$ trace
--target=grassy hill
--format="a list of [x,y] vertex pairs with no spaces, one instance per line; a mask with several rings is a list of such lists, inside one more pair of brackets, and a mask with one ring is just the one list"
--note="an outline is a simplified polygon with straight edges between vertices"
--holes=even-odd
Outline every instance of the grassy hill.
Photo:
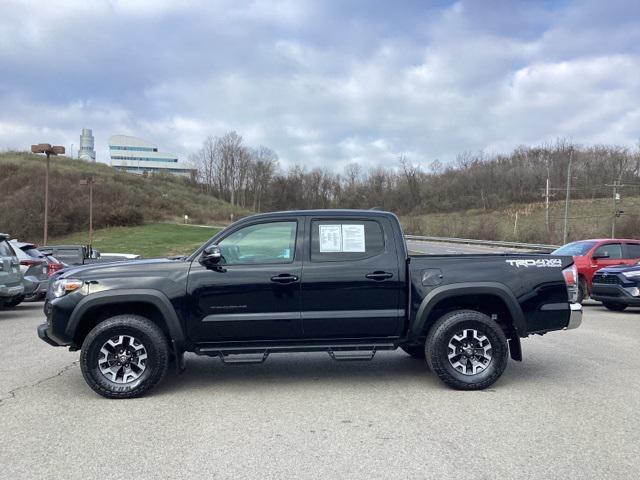
[[[563,239],[565,201],[550,202],[550,219],[548,231],[545,225],[545,207],[544,202],[512,206],[506,209],[487,211],[478,209],[444,214],[429,214],[401,218],[402,222],[407,233],[439,236],[541,243],[561,244]],[[568,229],[568,240],[603,237],[607,238],[611,236],[611,229],[613,204],[611,199],[602,198],[590,200],[575,200],[570,202]],[[640,197],[623,197],[616,207],[625,212],[616,222],[616,236],[620,238],[625,237],[640,238]]]
[[[89,194],[88,187],[80,185],[80,180],[92,176],[98,182],[94,187],[94,228],[141,225],[145,223],[166,221],[181,222],[186,213],[193,224],[218,224],[229,219],[231,212],[230,204],[203,192],[197,184],[189,179],[166,175],[155,175],[147,177],[120,172],[105,164],[87,162],[66,157],[51,157],[49,236],[56,237],[88,230],[89,206]],[[0,153],[0,229],[24,240],[41,242],[43,225],[45,161],[44,157],[20,152]],[[246,216],[249,212],[236,208],[234,213],[236,218]]]
[[[93,247],[102,252],[139,254],[146,258],[176,255],[182,255],[191,253],[221,229],[217,228],[206,228],[189,225],[158,223],[150,223],[145,225],[130,227],[117,227],[101,229],[94,231]],[[81,232],[65,236],[53,238],[51,243],[60,245],[65,244],[79,244],[83,245],[88,243],[88,232]]]

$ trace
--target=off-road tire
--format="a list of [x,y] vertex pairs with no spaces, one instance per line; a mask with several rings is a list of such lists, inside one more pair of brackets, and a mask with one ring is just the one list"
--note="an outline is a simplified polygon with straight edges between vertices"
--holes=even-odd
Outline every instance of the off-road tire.
[[[486,388],[493,384],[502,374],[506,367],[508,359],[508,346],[507,339],[501,327],[493,320],[485,314],[472,310],[458,310],[447,313],[438,319],[431,328],[428,334],[425,346],[425,351],[427,362],[431,370],[447,385],[457,390],[478,390]],[[490,341],[492,358],[483,371],[473,374],[465,374],[455,369],[448,358],[450,341],[456,333],[466,329],[472,329],[485,336]]]
[[603,302],[603,305],[609,310],[619,312],[624,311],[627,307],[627,305],[619,303]]
[[401,345],[400,348],[406,353],[412,357],[421,360],[425,360],[425,350],[424,345]]
[[[138,315],[124,314],[112,317],[103,321],[90,331],[83,343],[80,358],[81,371],[86,382],[93,390],[104,397],[118,399],[139,397],[146,393],[154,387],[162,380],[166,373],[169,361],[169,348],[167,340],[161,329],[147,318]],[[144,371],[139,378],[128,383],[117,383],[109,379],[101,372],[98,362],[100,350],[107,340],[120,335],[129,335],[140,341],[146,350],[147,357]]]

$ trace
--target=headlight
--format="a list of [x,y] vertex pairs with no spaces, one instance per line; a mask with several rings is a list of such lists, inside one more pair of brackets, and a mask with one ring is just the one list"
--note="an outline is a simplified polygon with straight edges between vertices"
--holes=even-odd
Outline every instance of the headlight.
[[627,278],[631,278],[629,279],[636,278],[640,278],[640,270],[636,270],[634,271],[630,271],[621,273]]
[[82,281],[73,279],[62,279],[54,282],[52,290],[52,293],[55,298],[58,298],[63,296],[82,287],[83,283]]

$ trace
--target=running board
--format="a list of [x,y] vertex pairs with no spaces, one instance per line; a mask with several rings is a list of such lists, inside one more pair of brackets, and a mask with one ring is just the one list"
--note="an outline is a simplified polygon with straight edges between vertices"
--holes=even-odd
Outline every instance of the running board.
[[264,352],[246,353],[227,353],[219,352],[218,357],[226,364],[247,364],[264,363],[269,355],[269,353],[265,351]]
[[263,363],[271,353],[327,352],[334,361],[371,361],[378,350],[393,350],[397,347],[395,343],[384,342],[374,344],[354,343],[323,344],[319,343],[307,344],[286,344],[266,346],[264,345],[246,346],[203,346],[195,348],[195,354],[204,355],[220,358],[225,364],[240,364]]
[[336,361],[369,361],[373,359],[377,350],[374,346],[371,350],[337,350],[329,349],[328,353],[331,358]]

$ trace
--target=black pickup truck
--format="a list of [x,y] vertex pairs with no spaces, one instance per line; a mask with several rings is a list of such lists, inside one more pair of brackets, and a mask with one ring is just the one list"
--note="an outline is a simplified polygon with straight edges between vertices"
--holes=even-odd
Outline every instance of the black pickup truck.
[[440,255],[409,255],[398,218],[387,211],[324,210],[269,213],[245,218],[229,226],[188,257],[85,266],[65,271],[51,284],[45,305],[46,322],[38,327],[39,338],[52,345],[81,349],[80,364],[85,380],[97,393],[110,398],[131,398],[145,393],[162,379],[171,360],[184,369],[184,352],[218,357],[226,363],[263,362],[270,353],[325,351],[335,360],[370,360],[378,350],[402,349],[413,357],[425,359],[432,371],[451,387],[466,390],[482,389],[494,383],[502,374],[509,358],[522,360],[520,337],[578,327],[583,309],[575,301],[577,274],[571,257],[534,254]]

